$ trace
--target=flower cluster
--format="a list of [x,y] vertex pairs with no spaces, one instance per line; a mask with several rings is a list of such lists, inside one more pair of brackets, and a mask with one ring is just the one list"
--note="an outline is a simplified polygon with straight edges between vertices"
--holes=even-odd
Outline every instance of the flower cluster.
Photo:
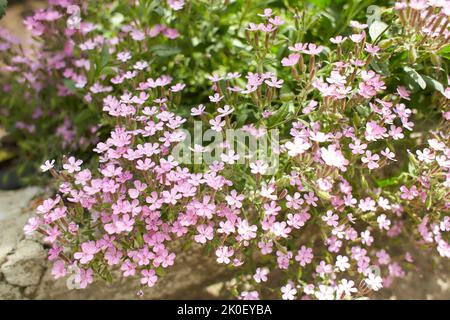
[[[448,258],[449,204],[448,89],[430,93],[440,109],[439,122],[430,138],[428,132],[416,132],[429,146],[408,152],[404,148],[405,141],[420,145],[410,132],[417,128],[416,110],[409,106],[415,98],[411,89],[379,66],[390,62],[381,46],[367,35],[368,25],[351,20],[348,34],[335,36],[325,41],[301,40],[288,32],[292,29],[290,17],[278,16],[270,9],[265,9],[242,33],[253,53],[239,69],[226,68],[209,75],[210,88],[201,104],[189,104],[186,99],[191,89],[174,74],[158,72],[164,68],[143,54],[151,48],[146,40],[157,35],[176,39],[177,32],[167,27],[142,28],[132,24],[122,26],[116,37],[89,36],[73,43],[86,57],[99,56],[99,60],[65,72],[65,79],[73,82],[83,94],[84,103],[104,111],[101,122],[109,124],[112,132],[92,149],[98,159],[98,165],[89,167],[73,155],[64,158],[61,170],[55,170],[53,161],[45,162],[41,169],[50,172],[58,182],[58,194],[44,201],[24,228],[27,234],[38,232],[50,246],[49,259],[54,262],[53,275],[58,278],[74,273],[78,287],[85,288],[98,277],[111,282],[115,277],[138,277],[141,286],[153,287],[165,268],[172,266],[181,247],[177,239],[203,246],[215,253],[217,263],[239,271],[233,284],[237,298],[246,299],[273,297],[288,299],[348,299],[367,295],[391,284],[395,278],[403,278],[414,262],[414,250],[427,245],[444,258]],[[205,128],[219,134],[238,128],[255,137],[266,136],[271,129],[278,129],[280,144],[271,151],[279,157],[278,170],[270,174],[269,164],[252,154],[236,153],[233,141],[221,141],[218,158],[214,163],[182,164],[173,152],[187,138],[182,128],[192,131],[193,120],[200,120]],[[184,1],[167,1],[168,5],[176,12],[184,11]],[[202,142],[191,147],[196,155],[213,146]],[[100,69],[110,70],[93,80],[88,75]],[[418,12],[407,10],[408,16],[419,16]],[[400,168],[404,165],[411,167],[407,173]],[[287,45],[279,39],[290,39]]]
[[395,2],[395,8],[398,12],[401,21],[404,26],[416,33],[421,34],[420,43],[423,47],[429,45],[431,50],[438,50],[447,44],[450,37],[450,33],[448,29],[450,10],[450,6],[448,1],[433,0],[429,1],[425,0]]

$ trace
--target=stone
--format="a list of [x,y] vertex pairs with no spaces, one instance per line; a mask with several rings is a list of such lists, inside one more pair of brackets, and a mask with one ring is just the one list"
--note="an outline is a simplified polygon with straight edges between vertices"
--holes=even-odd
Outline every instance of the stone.
[[[166,274],[160,278],[154,287],[143,289],[144,294],[143,299],[198,299],[207,297],[212,298],[211,294],[205,293],[204,288],[213,283],[216,283],[227,274],[227,270],[217,265],[214,257],[209,256],[205,256],[201,247],[192,247],[191,249],[179,253],[175,262],[174,266],[168,269]],[[121,299],[140,299],[136,293],[140,289],[139,282],[139,278],[123,278],[118,274],[113,284],[109,285],[102,281],[97,281],[90,285],[86,289],[78,290],[68,290],[66,283],[67,278],[62,278],[55,281],[51,274],[51,268],[47,268],[36,293],[32,298],[37,300],[46,299],[84,299],[82,300],[110,299],[114,300]]]
[[23,228],[31,214],[30,212],[24,212],[32,198],[36,195],[39,190],[38,188],[30,187],[21,190],[5,191],[1,191],[0,196],[0,266],[6,261],[6,256],[14,250],[20,240],[24,237]]
[[10,285],[4,282],[0,282],[0,300],[18,300],[22,299],[22,296],[19,288]]
[[43,247],[39,244],[30,240],[22,240],[18,245],[14,253],[8,256],[7,260],[1,267],[0,271],[2,272],[7,283],[18,286],[23,287],[38,285],[45,270],[46,260],[46,253]]
[[39,286],[32,286],[25,288],[25,290],[23,291],[23,295],[28,298],[32,299],[35,295],[37,291],[38,287]]

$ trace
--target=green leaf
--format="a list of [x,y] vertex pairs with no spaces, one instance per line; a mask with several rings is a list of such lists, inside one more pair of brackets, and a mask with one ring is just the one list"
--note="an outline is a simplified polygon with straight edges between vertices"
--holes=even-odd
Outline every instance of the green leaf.
[[110,56],[109,51],[109,47],[106,45],[105,44],[102,48],[101,55],[101,69],[102,69],[108,64]]
[[176,47],[172,47],[167,45],[156,45],[154,46],[149,50],[157,56],[162,57],[166,57],[170,56],[175,55],[181,52],[181,50],[180,49]]
[[75,82],[73,80],[67,79],[63,79],[64,86],[72,92],[76,92],[77,90],[77,88],[75,86]]
[[271,128],[275,127],[279,124],[280,124],[284,121],[285,121],[289,113],[289,103],[286,103],[281,106],[281,107],[273,116],[269,118],[268,123],[268,127]]
[[6,11],[7,4],[7,0],[0,0],[0,19],[5,15]]
[[438,81],[428,76],[424,75],[422,75],[422,77],[430,87],[434,88],[435,90],[440,92],[440,93],[444,95],[445,89],[443,84],[442,84]]
[[426,82],[423,78],[417,71],[410,67],[406,66],[405,65],[404,70],[409,78],[417,85],[422,89],[422,90],[426,88]]
[[310,0],[308,2],[322,9],[324,9],[330,5],[331,4],[331,0]]
[[372,40],[375,41],[383,32],[388,26],[386,23],[377,20],[372,23],[369,28],[369,34]]
[[376,180],[376,182],[377,186],[382,188],[385,187],[394,185],[398,184],[398,177],[392,177],[390,178],[389,178],[381,180]]

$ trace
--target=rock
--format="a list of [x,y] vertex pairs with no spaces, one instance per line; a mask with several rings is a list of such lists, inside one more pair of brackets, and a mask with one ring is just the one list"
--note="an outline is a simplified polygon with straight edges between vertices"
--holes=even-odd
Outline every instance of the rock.
[[[144,294],[143,299],[198,299],[207,297],[214,298],[209,294],[204,292],[204,288],[213,283],[216,283],[227,274],[227,270],[217,265],[214,257],[204,255],[202,248],[198,247],[194,247],[186,251],[179,253],[173,266],[167,270],[166,274],[160,278],[154,287],[143,289]],[[39,286],[36,294],[32,299],[86,299],[90,300],[103,299],[139,299],[137,292],[140,288],[138,278],[123,278],[119,274],[113,284],[109,285],[101,281],[97,281],[90,285],[86,289],[78,290],[68,290],[66,283],[66,278],[59,279],[55,281],[51,275],[51,268],[47,268]]]
[[34,297],[38,288],[38,286],[32,286],[25,288],[25,289],[23,293],[24,296],[31,299]]
[[43,247],[39,244],[30,240],[24,240],[19,243],[15,252],[8,256],[7,262],[2,265],[0,269],[4,276],[7,283],[23,287],[38,285],[45,269],[46,261],[46,253]]
[[6,261],[6,256],[14,250],[20,240],[24,237],[23,232],[23,228],[31,213],[29,212],[23,213],[24,209],[29,205],[29,202],[36,193],[40,190],[37,188],[30,187],[21,190],[9,191],[0,191],[0,266]]
[[17,300],[22,299],[22,296],[19,288],[15,287],[3,282],[0,282],[0,300]]

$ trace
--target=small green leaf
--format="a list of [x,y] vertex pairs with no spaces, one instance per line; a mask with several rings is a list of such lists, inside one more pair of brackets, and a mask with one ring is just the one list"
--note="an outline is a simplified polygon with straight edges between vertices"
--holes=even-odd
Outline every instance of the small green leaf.
[[378,187],[382,187],[381,188],[398,184],[398,177],[392,177],[390,178],[389,178],[381,180],[376,180],[376,185],[377,183]]
[[101,55],[101,69],[102,69],[108,64],[110,56],[109,51],[109,47],[106,45],[105,44],[102,48]]
[[167,45],[156,45],[150,48],[151,52],[152,52],[157,56],[162,57],[166,57],[170,56],[175,55],[181,52],[181,50],[180,49],[176,47],[172,47]]
[[409,78],[422,89],[422,90],[426,88],[426,82],[423,78],[417,71],[410,67],[406,66],[405,65],[404,70]]
[[330,5],[331,4],[331,0],[310,0],[308,2],[322,9],[324,9]]
[[63,79],[64,86],[72,92],[78,91],[77,90],[77,88],[75,86],[75,82],[73,80],[67,79]]
[[383,32],[388,26],[386,23],[377,20],[372,23],[369,28],[369,34],[371,38],[373,41],[377,39]]
[[422,77],[430,87],[434,88],[437,92],[438,91],[443,94],[445,93],[445,89],[443,84],[442,84],[438,81],[428,76],[422,75]]
[[269,118],[268,123],[268,127],[271,128],[275,127],[279,124],[286,120],[287,117],[289,113],[289,103],[286,103],[281,106],[281,107],[273,116]]
[[5,15],[6,11],[7,4],[7,0],[0,0],[0,19]]

